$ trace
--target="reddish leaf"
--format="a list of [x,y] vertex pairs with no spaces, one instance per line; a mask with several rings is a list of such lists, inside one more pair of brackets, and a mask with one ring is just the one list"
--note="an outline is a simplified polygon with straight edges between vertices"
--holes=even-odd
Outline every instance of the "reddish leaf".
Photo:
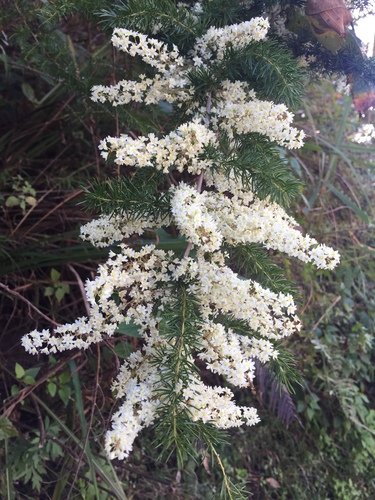
[[375,106],[375,92],[373,91],[368,91],[370,92],[359,95],[353,95],[354,106],[357,112],[361,114],[361,115],[365,114],[368,109]]
[[360,78],[353,74],[352,80],[351,91],[353,99],[354,106],[357,112],[361,115],[365,114],[368,109],[375,106],[375,85]]

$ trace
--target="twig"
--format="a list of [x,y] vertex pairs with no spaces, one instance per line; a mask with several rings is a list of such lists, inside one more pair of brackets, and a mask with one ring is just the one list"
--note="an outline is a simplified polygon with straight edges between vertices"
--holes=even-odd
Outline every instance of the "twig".
[[38,420],[39,432],[40,432],[38,448],[43,448],[44,446],[46,436],[45,435],[45,429],[40,409],[36,397],[35,399],[35,395],[31,393],[30,396],[32,400],[37,414]]
[[10,232],[9,237],[10,238],[16,233],[19,228],[23,223],[29,216],[34,209],[43,201],[45,197],[53,191],[53,189],[49,189],[40,199],[38,199],[36,204],[30,207],[30,208],[25,214],[20,221],[12,231]]
[[341,299],[341,296],[337,296],[334,301],[327,309],[324,313],[310,330],[309,334],[313,333],[319,325],[327,315],[335,306]]
[[313,289],[312,282],[310,279],[310,291],[308,299],[304,307],[301,312],[301,315],[303,315],[307,309],[311,302],[313,297]]
[[189,242],[186,248],[183,258],[187,258],[188,257],[193,245],[191,242]]
[[9,416],[17,405],[19,403],[31,394],[41,385],[52,376],[63,368],[69,361],[74,359],[82,355],[80,351],[73,354],[68,358],[57,364],[47,373],[35,382],[35,384],[26,387],[19,392],[13,399],[13,403],[10,404],[6,410],[7,402],[0,408],[0,411],[4,411],[0,418],[5,418]]
[[214,454],[215,455],[220,467],[222,472],[225,485],[228,495],[230,500],[233,500],[233,497],[231,493],[231,490],[226,473],[224,466],[220,458],[220,456],[214,447],[211,444],[211,449]]
[[28,228],[24,235],[29,233],[31,232],[44,220],[57,210],[63,205],[83,193],[83,189],[78,189],[80,190],[75,191],[61,202],[55,206],[54,207],[53,209],[48,212],[40,219],[30,228]]
[[41,316],[56,327],[60,326],[60,324],[56,322],[47,316],[42,312],[27,299],[17,292],[13,290],[12,290],[2,283],[0,283],[0,288],[4,289],[9,294],[14,296],[28,304],[29,308],[33,309],[34,310]]
[[177,185],[178,185],[178,183],[175,179],[171,171],[170,173],[169,171],[168,176],[172,184]]
[[77,272],[72,265],[68,264],[67,266],[74,275],[75,276],[82,295],[82,298],[84,302],[87,314],[89,315],[90,313],[90,307],[87,298],[86,292],[82,281],[81,278]]

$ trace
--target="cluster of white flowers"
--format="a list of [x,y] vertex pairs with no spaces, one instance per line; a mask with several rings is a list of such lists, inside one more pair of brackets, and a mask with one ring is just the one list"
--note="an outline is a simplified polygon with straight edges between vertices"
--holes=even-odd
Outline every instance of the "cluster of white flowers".
[[144,62],[157,69],[160,73],[164,73],[184,64],[184,58],[179,55],[178,48],[174,45],[172,50],[169,50],[165,44],[156,39],[151,38],[141,33],[125,29],[117,28],[113,31],[112,42],[114,47],[132,56],[140,56]]
[[148,167],[152,166],[166,173],[172,168],[181,172],[185,170],[192,174],[200,174],[202,170],[207,168],[211,165],[211,161],[203,159],[202,155],[206,146],[211,143],[216,144],[216,134],[203,125],[193,121],[180,126],[174,131],[160,139],[153,134],[134,139],[127,135],[122,135],[118,138],[112,137],[108,137],[102,141],[99,146],[103,158],[106,159],[110,153],[115,153],[115,163],[119,165],[142,167]]
[[188,80],[183,71],[177,73],[172,77],[166,74],[162,75],[158,74],[153,78],[147,78],[146,75],[140,75],[140,81],[124,80],[119,81],[116,85],[108,86],[98,85],[93,87],[91,98],[94,102],[98,102],[103,103],[107,101],[114,106],[124,105],[133,102],[144,102],[147,104],[156,104],[161,101],[165,101],[170,103],[187,101],[192,97],[192,90],[188,85]]
[[177,226],[182,234],[192,243],[200,247],[203,251],[212,252],[220,249],[223,239],[213,218],[208,212],[205,202],[207,197],[207,192],[199,193],[194,188],[181,182],[177,188],[172,188],[174,196],[171,201],[171,209]]
[[112,421],[112,429],[107,433],[105,446],[107,454],[111,459],[116,458],[122,459],[127,458],[133,447],[134,440],[142,429],[152,424],[154,420],[156,411],[159,405],[159,401],[155,394],[155,389],[160,386],[160,375],[141,353],[138,351],[130,355],[125,363],[121,367],[119,375],[113,385],[117,398],[125,398],[124,402],[119,409],[114,415]]
[[109,246],[116,242],[120,242],[124,239],[136,234],[142,235],[147,228],[160,227],[163,225],[169,225],[169,220],[168,218],[140,217],[137,219],[132,219],[128,220],[123,214],[119,215],[104,215],[80,227],[80,235],[82,240],[87,241],[99,248]]
[[166,253],[151,246],[144,246],[140,252],[136,252],[130,248],[122,245],[119,255],[111,252],[109,258],[105,264],[99,266],[98,275],[94,280],[86,282],[85,287],[86,296],[90,307],[90,313],[88,318],[84,317],[78,319],[72,324],[61,325],[56,328],[53,335],[47,330],[31,332],[23,337],[22,344],[29,353],[34,354],[38,352],[48,354],[75,348],[87,349],[92,343],[100,342],[104,335],[112,336],[120,323],[133,321],[141,327],[150,323],[154,301],[158,299],[167,300],[168,288],[158,289],[156,284],[171,281],[167,271]]
[[[193,66],[201,66],[204,62],[209,64],[213,57],[212,49],[216,54],[215,60],[222,58],[226,48],[230,46],[234,49],[241,49],[253,41],[260,41],[265,38],[269,25],[268,20],[260,17],[243,23],[220,28],[210,28],[204,36],[198,39],[194,47],[186,57],[181,56],[176,45],[170,51],[164,43],[140,33],[124,29],[115,29],[112,40],[117,48],[133,56],[139,55],[145,62],[159,71],[152,79],[143,74],[139,76],[139,81],[121,80],[115,85],[107,86],[97,85],[92,88],[92,100],[96,102],[109,102],[114,106],[123,105],[132,102],[144,102],[148,104],[156,104],[161,101],[172,103],[181,103],[191,100],[194,93],[189,81],[189,72]],[[190,111],[194,114],[197,110],[197,103],[191,102]],[[199,8],[195,12],[199,14]]]
[[271,342],[264,339],[258,339],[254,337],[248,337],[234,333],[231,329],[226,330],[222,324],[210,321],[203,326],[203,351],[198,354],[199,358],[207,362],[207,368],[216,373],[224,376],[232,385],[240,387],[247,387],[253,381],[254,377],[255,365],[253,359],[258,358],[263,362],[267,362],[272,358],[277,357],[277,352]]
[[99,102],[109,101],[114,106],[126,104],[130,102],[144,102],[148,104],[155,104],[162,100],[169,102],[184,101],[190,97],[192,91],[187,88],[188,80],[183,66],[186,65],[186,59],[179,55],[176,45],[171,51],[164,43],[140,33],[124,29],[115,29],[112,39],[114,46],[132,56],[140,56],[143,61],[158,71],[154,78],[148,78],[144,75],[140,75],[140,81],[123,80],[112,86],[97,85],[92,88],[92,100]]
[[[339,253],[326,245],[318,245],[317,241],[308,235],[304,236],[299,230],[295,229],[297,222],[284,211],[278,204],[259,199],[248,190],[243,189],[238,182],[211,173],[207,175],[207,184],[216,186],[219,192],[209,191],[199,193],[192,187],[181,182],[177,188],[172,187],[173,197],[171,203],[171,208],[175,223],[187,240],[205,251],[211,252],[219,250],[224,240],[233,246],[242,243],[262,243],[265,247],[284,252],[305,262],[312,262],[320,269],[332,269],[339,263]],[[226,192],[231,192],[234,196],[228,197]]]
[[[106,452],[111,459],[116,458],[122,459],[126,458],[132,450],[134,441],[140,431],[154,422],[157,411],[160,405],[160,401],[157,396],[157,390],[163,390],[163,370],[157,370],[149,360],[148,356],[138,351],[129,357],[122,367],[113,387],[117,397],[125,397],[125,401],[114,415],[112,421],[112,428],[106,435]],[[256,409],[251,407],[241,407],[235,404],[233,392],[229,388],[209,387],[196,377],[192,376],[189,385],[184,387],[180,386],[175,389],[181,393],[181,402],[179,406],[179,411],[186,411],[192,421],[200,421],[211,424],[219,428],[239,427],[244,424],[250,426],[260,422]]]
[[349,96],[350,94],[351,86],[349,82],[348,84],[347,77],[345,76],[340,75],[331,82],[335,86],[338,93]]
[[352,136],[352,141],[361,144],[369,145],[372,144],[374,138],[375,140],[375,128],[373,124],[367,123],[369,124],[364,124],[360,126],[356,133]]
[[[259,100],[247,83],[224,81],[218,89],[207,97],[207,106],[192,102],[193,90],[188,75],[194,66],[213,65],[224,57],[227,49],[240,49],[265,39],[269,22],[261,17],[247,22],[222,28],[209,28],[185,58],[180,55],[177,47],[170,48],[161,42],[135,31],[115,29],[112,40],[116,47],[132,56],[138,56],[157,73],[152,79],[142,75],[138,81],[123,80],[113,87],[97,86],[92,89],[92,100],[102,102],[109,101],[115,106],[132,102],[157,103],[162,100],[179,105],[184,101],[189,101],[193,119],[161,138],[153,134],[135,139],[127,135],[105,138],[99,145],[103,159],[114,153],[116,165],[139,168],[151,167],[170,175],[175,185],[170,188],[170,211],[162,218],[147,216],[132,219],[129,214],[104,216],[81,227],[81,237],[99,247],[109,245],[135,234],[141,235],[146,228],[173,224],[188,241],[185,256],[180,259],[153,246],[145,246],[137,252],[121,243],[119,253],[111,252],[108,261],[100,266],[97,277],[85,285],[90,314],[71,324],[58,326],[52,335],[48,330],[34,331],[23,337],[22,344],[29,353],[53,353],[75,348],[84,348],[115,334],[119,324],[134,322],[142,339],[142,346],[125,361],[113,385],[113,390],[123,403],[113,417],[112,426],[106,437],[106,450],[110,458],[126,458],[132,449],[134,440],[140,431],[154,422],[161,402],[159,395],[166,392],[165,367],[157,365],[155,360],[174,351],[176,338],[167,338],[161,334],[164,307],[173,304],[173,290],[177,282],[198,299],[199,320],[196,327],[196,343],[189,359],[193,363],[193,355],[205,362],[208,369],[224,377],[235,387],[249,387],[254,379],[254,358],[266,362],[278,356],[274,341],[293,334],[301,328],[292,296],[271,291],[252,280],[241,277],[227,266],[222,246],[256,242],[314,264],[319,268],[331,269],[340,261],[337,252],[300,233],[295,227],[297,223],[277,204],[260,198],[232,175],[225,176],[218,159],[214,161],[206,152],[215,149],[220,153],[220,133],[224,131],[232,140],[235,134],[260,133],[285,148],[301,147],[304,133],[291,126],[294,117],[284,105]],[[176,380],[175,393],[179,395],[178,411],[185,412],[194,421],[208,422],[220,428],[255,424],[260,420],[255,409],[236,405],[230,388],[207,387],[194,372],[188,383]],[[223,317],[244,326],[239,333],[220,322]],[[190,11],[197,17],[202,13],[202,7],[198,2]],[[198,178],[196,187],[188,184],[189,174]],[[194,245],[196,250],[195,258],[188,255]]]
[[[270,292],[249,280],[242,280],[227,267],[207,262],[203,259],[173,259],[173,252],[167,253],[152,246],[145,246],[138,252],[122,245],[120,254],[111,253],[108,261],[99,268],[98,276],[92,281],[87,281],[85,287],[90,309],[89,318],[80,318],[75,323],[57,327],[53,335],[47,330],[31,332],[23,337],[22,343],[26,350],[33,354],[39,352],[48,354],[75,348],[85,348],[102,340],[103,335],[112,336],[120,323],[133,321],[137,325],[144,340],[142,351],[134,352],[124,363],[113,386],[118,398],[126,399],[113,418],[113,425],[107,436],[106,449],[110,457],[126,458],[130,452],[135,438],[141,429],[152,424],[159,402],[156,388],[163,389],[163,368],[151,363],[155,348],[168,349],[168,343],[158,333],[159,318],[155,318],[152,312],[157,302],[160,310],[171,299],[168,285],[184,276],[190,284],[189,290],[201,299],[201,315],[206,321],[197,332],[201,350],[198,357],[209,362],[207,366],[214,372],[226,375],[230,382],[241,387],[249,385],[254,375],[253,357],[265,361],[278,354],[269,340],[224,331],[223,325],[212,323],[219,311],[232,313],[235,317],[247,321],[260,335],[275,338],[271,328],[283,328],[279,336],[288,335],[299,326],[293,314],[295,306],[291,297]],[[206,387],[197,378],[187,387],[178,387],[184,401],[180,411],[187,409],[193,420],[211,421],[216,427],[224,428],[245,424],[252,425],[259,420],[255,408],[236,407],[232,392],[228,389]],[[286,324],[282,315],[285,308],[290,317],[290,324]]]
[[189,269],[190,275],[198,281],[189,286],[190,291],[198,297],[201,303],[201,314],[205,321],[209,321],[220,313],[228,314],[237,319],[245,321],[249,326],[251,330],[269,339],[281,339],[299,330],[301,326],[299,318],[294,314],[296,309],[292,296],[281,293],[277,294],[263,287],[256,282],[249,279],[242,279],[226,265],[218,262],[210,262],[198,257],[198,261],[192,261]]
[[171,261],[173,252],[167,254],[151,245],[145,246],[138,252],[122,244],[120,253],[110,252],[110,256],[106,263],[100,266],[98,275],[94,280],[85,282],[85,290],[90,309],[89,318],[79,318],[74,324],[58,326],[53,337],[48,330],[31,332],[23,337],[23,346],[30,352],[34,354],[38,351],[45,353],[52,353],[77,347],[86,348],[92,343],[101,341],[103,333],[112,336],[120,323],[134,321],[143,330],[149,328],[152,321],[152,310],[157,300],[164,302],[168,301],[169,291],[167,284],[186,276],[189,282],[195,280],[188,288],[201,300],[201,316],[208,321],[219,312],[230,313],[237,318],[248,322],[251,329],[268,338],[279,338],[289,335],[299,327],[298,317],[293,316],[296,308],[291,296],[271,292],[251,280],[244,280],[222,263],[209,262],[202,257],[197,260],[186,259]]
[[200,66],[210,60],[215,56],[215,60],[223,60],[227,48],[232,47],[237,49],[242,49],[254,41],[258,42],[265,39],[269,28],[269,24],[268,19],[258,17],[242,23],[219,28],[211,27],[207,31],[202,37],[198,39],[192,53],[193,59],[196,65]]
[[[339,254],[331,248],[324,245],[318,245],[317,241],[308,235],[304,235],[294,227],[298,225],[294,219],[286,214],[285,210],[275,203],[271,203],[266,200],[254,199],[251,204],[244,203],[241,198],[234,197],[230,198],[222,193],[206,192],[204,203],[207,215],[212,220],[211,224],[216,228],[216,239],[220,238],[233,245],[240,243],[262,243],[266,248],[270,248],[284,252],[305,262],[312,262],[320,269],[332,269],[339,263]],[[203,226],[200,231],[205,231]]]
[[304,132],[290,126],[293,120],[293,115],[284,104],[275,104],[269,101],[263,101],[256,98],[255,93],[246,82],[236,82],[224,81],[222,84],[222,89],[216,101],[211,110],[212,116],[212,122],[216,129],[224,130],[228,132],[229,136],[233,136],[234,131],[240,134],[253,133],[259,133],[267,136],[270,140],[275,142],[290,149],[298,148],[303,145],[303,140],[305,136]]
[[238,406],[235,402],[233,393],[229,388],[215,387],[211,387],[206,385],[199,379],[192,377],[189,387],[184,390],[184,395],[186,402],[189,406],[192,421],[196,421],[200,420],[204,423],[211,423],[217,427],[225,429],[233,427],[238,427],[244,424],[250,426],[254,425],[260,421],[256,409],[251,407]]

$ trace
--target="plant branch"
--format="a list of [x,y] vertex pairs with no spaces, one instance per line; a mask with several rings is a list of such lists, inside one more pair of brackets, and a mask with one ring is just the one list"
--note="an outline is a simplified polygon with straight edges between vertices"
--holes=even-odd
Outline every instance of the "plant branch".
[[28,304],[29,308],[33,309],[34,310],[41,316],[46,320],[56,327],[60,326],[60,324],[56,322],[47,316],[42,312],[27,299],[17,292],[11,289],[5,285],[1,283],[0,282],[0,287],[4,290],[9,294],[14,296]]

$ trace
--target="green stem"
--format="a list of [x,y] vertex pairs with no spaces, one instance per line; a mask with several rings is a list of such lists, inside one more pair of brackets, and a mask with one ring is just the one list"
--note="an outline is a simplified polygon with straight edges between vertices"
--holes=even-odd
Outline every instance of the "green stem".
[[226,474],[224,466],[221,460],[220,456],[214,447],[211,444],[211,449],[214,454],[215,455],[222,472],[223,476],[224,483],[229,496],[229,500],[233,500],[233,497],[231,493],[231,489],[230,485],[228,481],[228,478]]
[[[184,296],[183,297],[182,320],[181,330],[181,334],[178,339],[178,358],[175,375],[175,386],[176,386],[180,377],[181,362],[184,343],[185,324],[186,316],[186,292],[184,288],[183,292]],[[173,404],[173,433],[176,444],[178,439],[177,430],[177,406]]]
[[[335,145],[338,150],[340,150],[342,141],[344,134],[346,125],[348,121],[348,118],[351,112],[351,99],[349,97],[345,99],[342,119],[340,125],[336,138]],[[326,173],[323,180],[327,181],[333,177],[335,173],[338,156],[334,154],[332,154]]]

